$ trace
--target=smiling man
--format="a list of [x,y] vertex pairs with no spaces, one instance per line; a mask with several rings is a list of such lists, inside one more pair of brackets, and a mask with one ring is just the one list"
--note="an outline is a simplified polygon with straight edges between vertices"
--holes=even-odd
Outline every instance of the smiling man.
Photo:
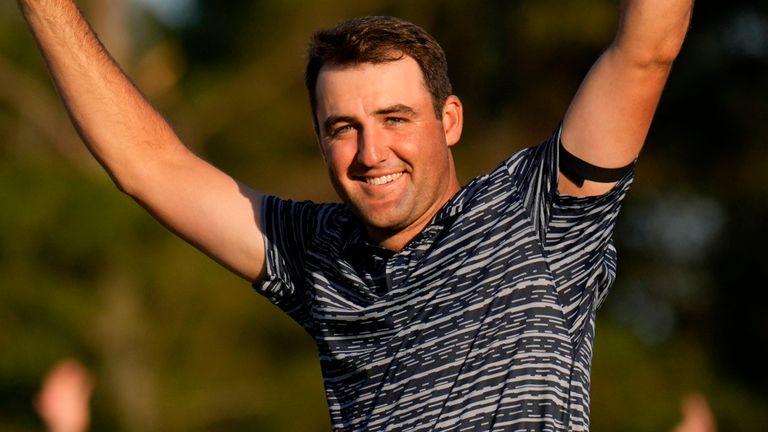
[[449,147],[458,141],[462,128],[461,104],[455,96],[450,95],[438,117],[418,64],[412,57],[406,57],[377,64],[367,63],[351,66],[324,66],[320,71],[316,91],[316,115],[322,127],[318,130],[321,151],[328,167],[330,178],[339,196],[365,224],[369,237],[375,243],[390,250],[400,250],[425,227],[437,212],[460,188]]
[[261,194],[236,181],[191,153],[110,59],[71,0],[18,0],[52,73],[55,82],[83,140],[120,187],[175,232],[242,277],[304,327],[317,343],[332,422],[336,430],[475,430],[576,431],[589,429],[589,390],[595,314],[615,276],[616,255],[611,240],[613,225],[672,64],[680,49],[689,23],[693,0],[626,0],[616,39],[590,70],[561,123],[546,141],[511,156],[491,172],[460,186],[450,148],[460,140],[463,124],[462,104],[451,90],[444,53],[436,41],[420,27],[392,17],[361,17],[317,33],[311,42],[306,78],[320,150],[342,204],[295,202]]

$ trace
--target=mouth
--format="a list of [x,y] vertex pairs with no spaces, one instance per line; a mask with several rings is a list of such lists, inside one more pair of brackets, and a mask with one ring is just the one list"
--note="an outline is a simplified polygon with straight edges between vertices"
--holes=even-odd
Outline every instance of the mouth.
[[395,173],[383,176],[375,177],[362,177],[361,180],[370,185],[382,185],[387,184],[393,182],[403,176],[404,174],[403,172]]

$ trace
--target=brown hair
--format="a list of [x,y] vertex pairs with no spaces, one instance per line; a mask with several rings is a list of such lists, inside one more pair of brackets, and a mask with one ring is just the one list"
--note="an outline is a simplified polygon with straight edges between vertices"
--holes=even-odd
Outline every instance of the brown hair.
[[332,28],[318,31],[314,35],[310,43],[305,74],[305,83],[309,94],[315,128],[318,128],[316,116],[317,101],[315,91],[320,69],[326,64],[341,66],[351,66],[364,63],[382,63],[399,60],[405,56],[410,56],[417,62],[421,69],[427,89],[431,95],[436,115],[439,119],[442,115],[442,107],[445,101],[452,93],[452,87],[448,77],[446,57],[443,50],[435,39],[421,27],[399,18],[384,16],[366,16],[345,21]]

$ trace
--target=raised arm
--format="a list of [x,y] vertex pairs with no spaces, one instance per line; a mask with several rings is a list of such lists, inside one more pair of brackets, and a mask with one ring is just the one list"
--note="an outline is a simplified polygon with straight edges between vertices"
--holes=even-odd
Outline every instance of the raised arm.
[[18,4],[37,42],[65,106],[86,146],[107,171],[120,189],[134,198],[167,227],[237,274],[251,281],[261,278],[264,265],[264,246],[259,225],[260,194],[244,186],[196,156],[183,145],[172,129],[144,98],[110,57],[72,0],[18,0]]
[[[673,62],[679,53],[688,28],[694,0],[624,0],[619,28],[612,45],[607,49],[590,70],[577,93],[564,118],[562,137],[563,144],[568,152],[593,165],[604,168],[618,168],[631,163],[638,155],[647,135],[651,122]],[[611,189],[614,184],[586,181],[581,188],[561,174],[559,191],[564,194],[582,196],[599,195]]]

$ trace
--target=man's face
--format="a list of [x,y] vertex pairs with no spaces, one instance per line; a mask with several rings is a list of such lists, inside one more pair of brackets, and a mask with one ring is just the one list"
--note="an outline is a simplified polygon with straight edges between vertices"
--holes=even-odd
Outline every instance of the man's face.
[[387,248],[399,250],[429,223],[439,208],[458,191],[459,186],[449,148],[459,140],[462,126],[461,104],[455,96],[448,97],[440,117],[436,116],[434,106],[418,64],[413,58],[406,56],[399,60],[377,64],[368,63],[352,66],[325,66],[321,69],[316,87],[320,148],[329,170],[330,179],[339,196],[366,225],[372,240]]

